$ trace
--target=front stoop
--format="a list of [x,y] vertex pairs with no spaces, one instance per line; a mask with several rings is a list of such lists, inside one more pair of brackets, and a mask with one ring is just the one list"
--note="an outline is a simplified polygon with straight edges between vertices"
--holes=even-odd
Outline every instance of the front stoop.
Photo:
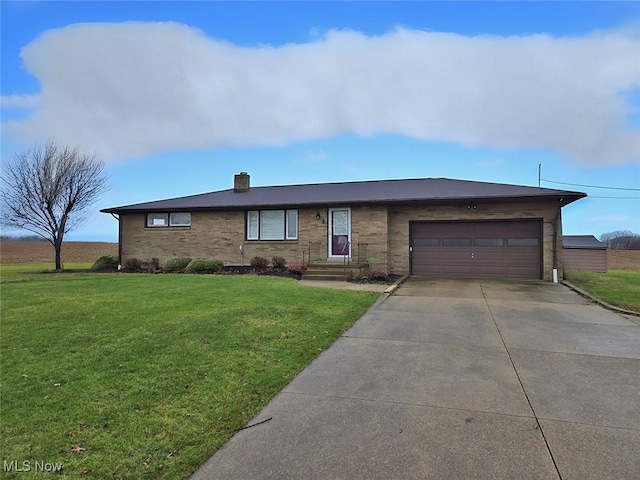
[[342,262],[315,262],[308,265],[305,272],[302,277],[303,280],[345,281],[356,276],[362,275],[368,271],[368,264],[349,263],[345,266]]

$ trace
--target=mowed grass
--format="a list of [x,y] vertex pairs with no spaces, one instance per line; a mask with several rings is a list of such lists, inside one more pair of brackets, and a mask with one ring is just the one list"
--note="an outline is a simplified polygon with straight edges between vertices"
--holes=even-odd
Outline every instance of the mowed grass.
[[3,461],[31,462],[31,472],[3,472],[6,479],[43,475],[35,470],[35,462],[61,463],[63,476],[71,478],[186,479],[297,374],[374,303],[378,294],[303,287],[292,280],[274,277],[116,274],[43,274],[24,281],[1,283],[1,432]]
[[636,270],[612,270],[606,273],[585,272],[577,271],[570,271],[565,274],[567,281],[602,300],[615,306],[633,311],[640,312],[640,271]]
[[38,263],[16,264],[2,264],[0,267],[0,282],[23,281],[38,279],[44,280],[43,273],[54,276],[65,275],[79,271],[88,271],[93,263],[64,263],[65,273],[55,273],[55,263]]

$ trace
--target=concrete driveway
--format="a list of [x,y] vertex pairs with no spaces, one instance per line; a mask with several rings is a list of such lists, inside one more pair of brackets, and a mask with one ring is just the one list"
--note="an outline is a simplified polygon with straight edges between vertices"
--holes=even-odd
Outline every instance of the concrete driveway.
[[635,317],[625,317],[590,303],[562,285],[538,282],[513,282],[482,280],[440,280],[411,278],[391,296],[380,302],[276,396],[250,424],[272,419],[238,433],[191,478],[196,479],[591,479],[640,479],[640,328]]

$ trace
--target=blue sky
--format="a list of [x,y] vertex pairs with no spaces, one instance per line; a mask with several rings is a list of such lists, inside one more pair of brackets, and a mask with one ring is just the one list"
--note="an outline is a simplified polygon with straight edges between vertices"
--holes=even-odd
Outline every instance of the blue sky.
[[[616,230],[640,230],[640,2],[360,2],[1,2],[2,160],[50,137],[95,153],[107,163],[110,186],[83,227],[66,237],[71,240],[117,240],[117,221],[97,211],[102,208],[231,188],[234,173],[249,171],[252,186],[404,178],[442,177],[537,186],[538,166],[542,164],[542,187],[584,191],[590,196],[563,209],[564,234],[599,234]],[[614,189],[567,185],[563,183],[609,187]]]

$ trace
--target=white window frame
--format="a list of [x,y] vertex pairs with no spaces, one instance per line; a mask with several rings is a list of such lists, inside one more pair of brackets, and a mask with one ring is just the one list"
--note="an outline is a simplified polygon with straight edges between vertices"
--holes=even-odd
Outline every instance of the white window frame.
[[247,214],[247,223],[246,228],[247,236],[247,240],[259,240],[259,211],[248,211]]
[[146,226],[152,228],[163,228],[169,226],[169,213],[147,213]]
[[[191,226],[191,213],[189,212],[173,212],[169,214],[169,226],[180,227],[184,227]],[[178,223],[174,221],[174,216],[178,216],[179,214],[180,216],[184,215],[188,216],[188,223]]]
[[[146,215],[146,227],[150,228],[187,227],[191,227],[191,212],[148,212]],[[173,218],[174,215],[188,215],[189,223],[176,223]]]
[[[246,236],[247,240],[262,241],[273,241],[298,240],[298,235],[299,217],[297,209],[266,209],[264,210],[255,210],[247,211],[246,220]],[[274,212],[282,212],[282,217],[281,234],[271,235],[263,230],[269,214]]]
[[299,221],[298,210],[291,209],[293,210],[285,210],[285,238],[288,240],[298,240],[298,225]]
[[328,258],[344,258],[346,255],[334,255],[332,252],[332,248],[333,218],[333,211],[347,211],[347,239],[349,243],[348,258],[351,258],[352,250],[351,239],[352,241],[351,222],[351,207],[344,207],[342,208],[332,208],[328,209],[329,222],[328,223],[328,253]]

